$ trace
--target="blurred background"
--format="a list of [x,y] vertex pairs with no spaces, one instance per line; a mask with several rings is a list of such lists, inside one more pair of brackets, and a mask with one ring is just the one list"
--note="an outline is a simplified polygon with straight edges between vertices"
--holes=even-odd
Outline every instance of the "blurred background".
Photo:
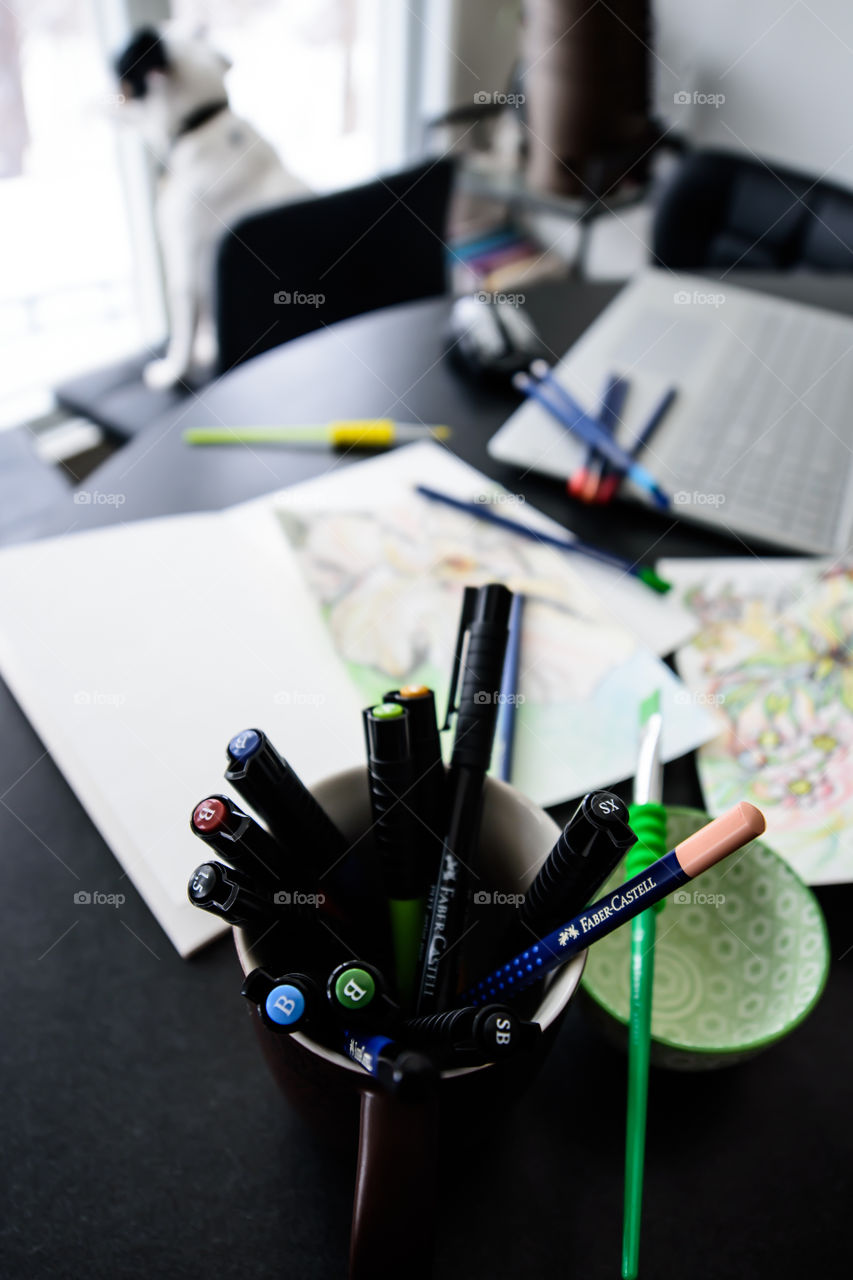
[[[624,279],[651,258],[658,193],[685,150],[712,149],[849,189],[853,181],[853,145],[847,138],[853,10],[841,0],[699,4],[699,0],[593,5],[528,0],[35,0],[10,0],[0,7],[0,219],[3,228],[0,303],[4,374],[0,388],[0,428],[27,425],[36,438],[63,427],[59,456],[104,439],[85,416],[56,408],[55,389],[79,373],[161,345],[168,325],[160,251],[153,216],[157,167],[136,131],[119,124],[122,102],[111,60],[137,29],[171,19],[200,32],[232,61],[227,84],[232,107],[273,144],[287,168],[318,193],[334,191],[448,152],[460,160],[448,233],[450,288],[515,287],[540,277],[574,271],[595,279]],[[476,256],[484,234],[504,234],[499,272]]]

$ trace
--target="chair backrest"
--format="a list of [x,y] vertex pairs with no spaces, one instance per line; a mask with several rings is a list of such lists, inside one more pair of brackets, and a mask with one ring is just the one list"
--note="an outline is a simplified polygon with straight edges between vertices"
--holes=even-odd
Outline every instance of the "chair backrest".
[[692,270],[703,268],[757,270],[788,270],[799,268],[833,271],[853,271],[853,193],[832,184],[816,181],[792,171],[770,167],[748,157],[700,150],[685,155],[662,192],[655,214],[652,249],[654,261],[671,269]]
[[283,342],[339,320],[385,306],[442,294],[447,286],[445,231],[452,180],[453,162],[442,159],[325,196],[297,201],[247,217],[225,234],[219,248],[216,275],[216,315],[220,372]]

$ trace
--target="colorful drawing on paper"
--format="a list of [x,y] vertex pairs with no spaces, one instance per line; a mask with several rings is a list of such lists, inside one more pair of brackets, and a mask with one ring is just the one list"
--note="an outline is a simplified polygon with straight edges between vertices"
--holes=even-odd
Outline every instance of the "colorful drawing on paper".
[[811,568],[774,578],[757,566],[709,573],[683,590],[684,601],[702,621],[699,635],[678,654],[678,668],[688,685],[715,710],[722,732],[699,750],[699,771],[705,799],[714,813],[745,797],[760,806],[768,818],[768,840],[810,884],[853,880],[853,568]]
[[438,706],[444,709],[463,586],[499,580],[526,596],[513,782],[540,803],[553,804],[630,774],[633,766],[637,701],[659,685],[673,708],[668,726],[670,755],[681,754],[707,738],[711,726],[700,710],[675,699],[680,684],[665,665],[641,647],[630,632],[616,624],[562,554],[398,489],[396,499],[371,510],[288,509],[283,502],[275,510],[340,655],[365,704],[378,700],[386,690],[407,682],[425,683],[436,689]]

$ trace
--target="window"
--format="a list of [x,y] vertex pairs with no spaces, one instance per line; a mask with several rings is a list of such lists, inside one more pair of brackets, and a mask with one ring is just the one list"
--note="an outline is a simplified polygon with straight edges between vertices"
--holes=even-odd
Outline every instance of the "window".
[[46,388],[60,379],[139,347],[141,339],[133,290],[133,260],[117,157],[116,127],[111,118],[114,92],[97,35],[92,5],[85,0],[29,0],[16,8],[0,4],[0,224],[3,228],[0,275],[0,340],[5,348],[4,375],[0,391],[0,427],[43,411],[51,403]]

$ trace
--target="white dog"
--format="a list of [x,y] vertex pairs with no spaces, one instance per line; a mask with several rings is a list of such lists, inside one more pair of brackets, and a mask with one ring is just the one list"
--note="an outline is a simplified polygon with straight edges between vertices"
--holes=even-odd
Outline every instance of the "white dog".
[[245,215],[308,193],[308,188],[285,170],[271,146],[254,129],[230,110],[224,76],[231,64],[202,39],[181,37],[170,29],[159,32],[149,28],[139,31],[115,63],[128,118],[135,119],[162,168],[156,214],[165,273],[171,333],[165,358],[148,363],[143,374],[148,387],[165,388],[174,385],[198,367],[209,368],[216,358],[212,297],[216,251],[223,233]]

